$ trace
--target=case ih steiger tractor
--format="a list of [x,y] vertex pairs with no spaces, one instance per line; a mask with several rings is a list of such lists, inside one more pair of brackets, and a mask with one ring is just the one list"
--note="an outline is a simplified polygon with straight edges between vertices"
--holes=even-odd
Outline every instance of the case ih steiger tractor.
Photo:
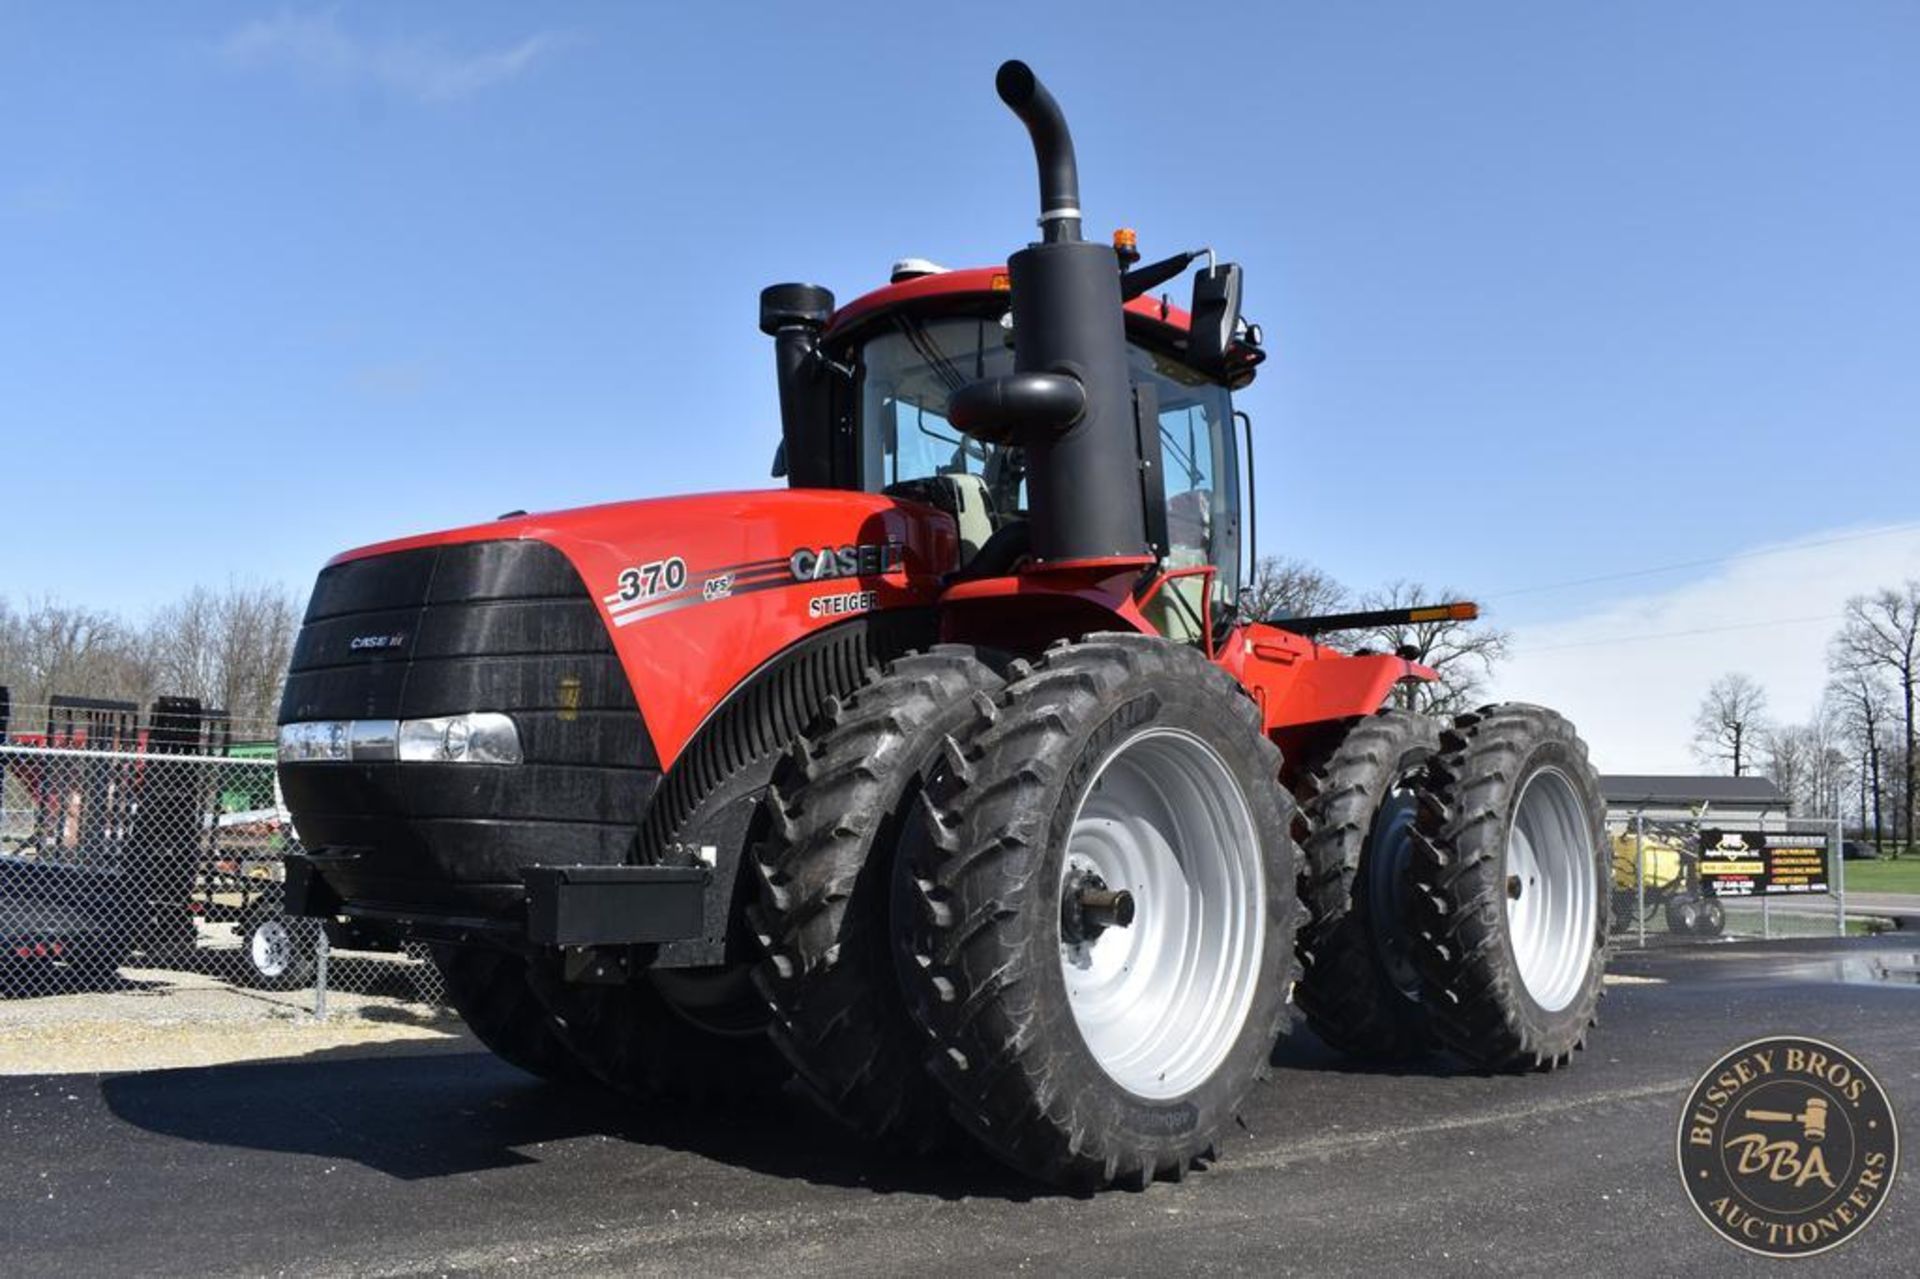
[[[431,943],[458,1012],[499,1056],[552,1079],[593,1077],[644,1098],[768,1092],[790,1078],[859,1133],[922,1150],[959,1130],[1023,1173],[1064,1186],[1144,1185],[1209,1155],[1262,1069],[1294,998],[1325,1039],[1356,1054],[1400,1057],[1444,1046],[1483,1069],[1552,1069],[1582,1045],[1600,992],[1609,906],[1601,800],[1582,745],[1565,719],[1529,705],[1497,705],[1441,723],[1387,706],[1396,684],[1436,677],[1401,654],[1336,652],[1315,637],[1386,616],[1262,620],[1241,614],[1243,456],[1231,397],[1262,361],[1259,332],[1240,318],[1241,271],[1200,251],[1141,266],[1126,234],[1114,246],[1083,240],[1074,149],[1058,105],[1023,64],[1007,63],[996,87],[1031,135],[1040,175],[1040,237],[999,268],[948,271],[904,263],[890,284],[838,309],[825,288],[777,284],[761,294],[761,326],[775,341],[787,489],[648,500],[498,521],[349,551],[318,577],[281,708],[282,787],[308,853],[289,860],[289,907],[325,919],[341,943]],[[1208,256],[1185,312],[1149,295]]]

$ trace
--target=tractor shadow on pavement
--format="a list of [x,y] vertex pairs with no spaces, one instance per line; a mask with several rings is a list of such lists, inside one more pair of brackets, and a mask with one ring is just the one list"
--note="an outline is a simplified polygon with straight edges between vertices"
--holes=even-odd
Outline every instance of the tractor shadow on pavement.
[[597,1139],[632,1143],[638,1156],[667,1152],[812,1184],[955,1199],[975,1196],[1023,1202],[1057,1193],[1018,1177],[981,1154],[963,1148],[934,1156],[891,1155],[844,1134],[799,1097],[781,1094],[752,1109],[714,1112],[669,1106],[650,1109],[604,1092],[542,1083],[484,1053],[452,1052],[364,1055],[327,1051],[292,1059],[106,1076],[99,1087],[114,1116],[150,1133],[209,1145],[340,1160],[408,1181],[541,1164],[543,1144]]
[[1435,1051],[1416,1058],[1396,1061],[1372,1061],[1349,1055],[1331,1047],[1305,1026],[1296,1026],[1292,1031],[1279,1037],[1269,1056],[1269,1065],[1276,1071],[1298,1070],[1307,1072],[1443,1079],[1480,1073],[1442,1052]]

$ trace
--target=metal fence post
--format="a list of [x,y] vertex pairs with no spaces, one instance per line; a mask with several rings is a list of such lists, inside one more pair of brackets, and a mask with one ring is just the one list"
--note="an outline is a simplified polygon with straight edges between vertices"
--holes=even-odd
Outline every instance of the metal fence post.
[[1831,852],[1833,860],[1830,870],[1831,880],[1836,901],[1837,935],[1842,937],[1846,936],[1846,900],[1845,889],[1844,818],[1837,815],[1834,819],[1834,842]]
[[1644,949],[1646,945],[1646,909],[1644,875],[1643,813],[1636,813],[1634,819],[1634,834],[1636,901],[1636,925],[1639,948]]
[[314,1013],[316,1020],[325,1021],[328,1017],[327,997],[328,991],[328,972],[330,944],[324,929],[318,932],[315,943],[315,968]]

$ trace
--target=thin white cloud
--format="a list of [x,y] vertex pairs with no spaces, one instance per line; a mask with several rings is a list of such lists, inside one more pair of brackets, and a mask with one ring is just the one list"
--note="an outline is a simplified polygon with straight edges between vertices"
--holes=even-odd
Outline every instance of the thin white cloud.
[[460,54],[430,40],[361,40],[341,28],[333,11],[301,14],[283,10],[273,16],[252,21],[231,33],[220,45],[220,56],[231,66],[247,69],[277,68],[287,70],[310,84],[334,87],[372,85],[425,102],[438,103],[460,99],[509,82],[564,44],[564,37],[554,32],[537,33],[505,49]]
[[9,215],[25,219],[54,219],[74,211],[79,204],[73,184],[63,176],[42,178],[21,182],[8,189],[0,199],[0,210]]
[[1704,579],[1679,588],[1622,599],[1564,621],[1515,626],[1512,659],[1497,673],[1497,695],[1551,705],[1569,715],[1584,735],[1602,772],[1702,772],[1689,747],[1694,713],[1711,680],[1730,671],[1745,671],[1766,688],[1772,715],[1784,723],[1810,718],[1827,683],[1826,650],[1849,597],[1920,576],[1920,530],[1906,525],[1872,537],[1873,528],[1839,529],[1745,554]]

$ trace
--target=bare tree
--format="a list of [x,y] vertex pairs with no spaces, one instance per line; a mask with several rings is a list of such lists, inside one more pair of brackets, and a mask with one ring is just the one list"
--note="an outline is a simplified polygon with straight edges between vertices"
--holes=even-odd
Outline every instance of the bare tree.
[[1241,592],[1241,615],[1258,620],[1313,616],[1336,611],[1348,603],[1347,589],[1322,570],[1302,560],[1275,556],[1259,557],[1251,579]]
[[1825,705],[1811,722],[1767,730],[1762,737],[1765,774],[1787,795],[1791,808],[1802,816],[1825,816],[1839,813],[1849,761],[1838,745],[1839,735],[1837,720],[1832,708]]
[[[1506,657],[1511,639],[1505,631],[1482,622],[1442,621],[1390,624],[1355,633],[1358,648],[1402,653],[1437,672],[1438,682],[1400,684],[1395,687],[1395,703],[1404,708],[1437,715],[1457,713],[1484,702],[1486,686],[1498,662]],[[1433,590],[1416,582],[1398,581],[1361,598],[1359,608],[1366,611],[1404,609],[1458,600],[1464,597],[1449,589]]]
[[1704,761],[1730,764],[1733,776],[1743,776],[1751,762],[1755,746],[1761,742],[1768,727],[1765,692],[1751,677],[1737,672],[1722,676],[1711,685],[1696,714],[1693,747],[1696,756]]
[[161,686],[169,695],[195,697],[208,706],[220,706],[219,694],[217,601],[210,590],[198,585],[181,598],[157,610],[146,627],[143,645],[157,665]]
[[207,707],[225,709],[239,725],[259,724],[272,719],[299,618],[299,608],[293,596],[283,588],[231,582],[223,593],[198,586],[181,599],[159,611],[147,629],[146,645],[158,665],[162,684],[169,692],[199,698]]
[[1890,588],[1848,600],[1842,629],[1833,645],[1839,664],[1848,671],[1878,671],[1891,683],[1901,711],[1901,798],[1896,810],[1896,851],[1912,846],[1914,838],[1914,793],[1916,753],[1915,716],[1916,682],[1920,677],[1920,579],[1909,579],[1899,588]]
[[20,612],[0,605],[0,683],[10,687],[17,716],[23,710],[44,706],[51,693],[78,692],[93,696],[137,700],[147,692],[146,677],[150,672],[139,656],[136,633],[111,614],[50,600],[28,603]]
[[1834,677],[1827,689],[1827,701],[1834,709],[1837,728],[1859,769],[1860,823],[1863,833],[1869,830],[1876,849],[1884,850],[1883,825],[1883,752],[1887,727],[1893,717],[1892,698],[1877,669],[1850,669],[1837,653],[1829,658]]
[[196,696],[210,709],[225,709],[241,725],[254,726],[272,720],[301,612],[296,598],[281,587],[235,583],[220,593],[200,586],[155,613],[145,626],[133,626],[115,615],[53,601],[30,603],[20,611],[0,600],[0,684],[11,689],[15,728],[29,728],[29,717],[55,693],[127,700],[145,708],[160,694]]
[[1808,728],[1802,724],[1766,730],[1759,738],[1762,747],[1763,763],[1762,771],[1788,798],[1790,809],[1802,807],[1802,797],[1808,790],[1812,751]]
[[222,700],[237,720],[267,723],[275,718],[279,696],[303,609],[286,588],[257,585],[230,585],[220,606],[221,638]]
[[1812,748],[1811,771],[1809,779],[1811,812],[1821,816],[1839,816],[1843,813],[1851,772],[1851,759],[1845,747],[1845,734],[1839,708],[1829,701],[1824,701],[1810,728]]

